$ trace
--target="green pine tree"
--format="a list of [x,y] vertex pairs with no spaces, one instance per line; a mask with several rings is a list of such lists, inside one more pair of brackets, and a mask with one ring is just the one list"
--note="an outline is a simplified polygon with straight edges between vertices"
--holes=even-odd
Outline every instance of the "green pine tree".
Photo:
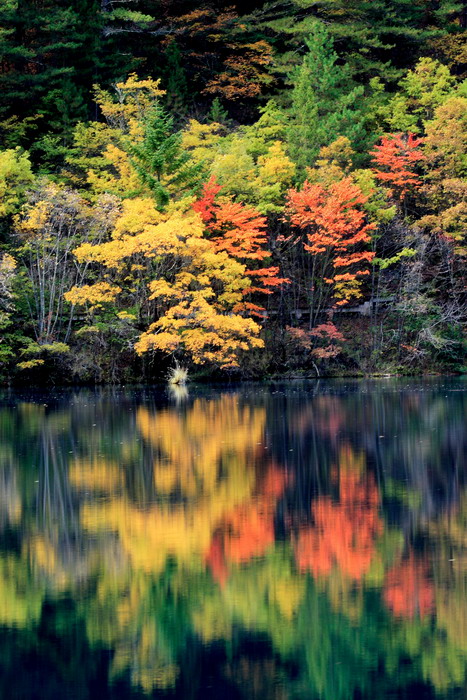
[[346,136],[359,151],[365,138],[365,120],[362,108],[364,88],[353,83],[347,66],[341,66],[337,63],[338,57],[333,47],[333,40],[322,23],[315,22],[312,33],[306,41],[307,51],[300,67],[296,69],[293,78],[292,102],[290,110],[290,124],[288,130],[288,142],[292,158],[297,164],[302,174],[306,166],[312,166],[321,147],[328,145],[340,136]]
[[268,2],[261,10],[251,15],[250,23],[273,36],[284,65],[295,60],[297,50],[309,34],[315,21],[319,20],[326,26],[334,41],[334,45],[339,57],[349,63],[355,77],[364,84],[373,76],[395,83],[426,51],[428,42],[435,40],[442,45],[444,39],[463,34],[463,16],[465,4],[459,0],[439,0],[435,2],[415,2],[411,0],[289,0],[281,3]]
[[163,209],[168,202],[171,195],[177,196],[194,191],[201,181],[202,164],[194,164],[189,154],[182,149],[182,133],[174,131],[174,121],[161,106],[157,105],[151,111],[146,121],[144,138],[142,142],[131,147],[132,162],[141,179],[151,190],[159,208]]
[[106,31],[107,14],[103,9],[99,0],[3,0],[0,4],[0,92],[2,96],[0,103],[0,147],[12,148],[19,145],[30,150],[34,160],[41,163],[43,169],[54,169],[61,161],[72,139],[73,127],[79,122],[94,117],[93,84],[106,84],[127,74],[134,65],[134,59],[118,47],[115,35]]
[[228,111],[224,108],[220,99],[217,96],[212,102],[208,117],[210,123],[217,123],[226,125],[230,122],[229,118]]

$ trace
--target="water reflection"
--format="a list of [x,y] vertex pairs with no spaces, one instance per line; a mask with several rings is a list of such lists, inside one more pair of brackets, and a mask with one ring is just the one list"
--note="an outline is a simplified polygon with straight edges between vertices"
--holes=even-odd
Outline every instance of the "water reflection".
[[4,394],[0,407],[0,694],[10,698],[36,697],[127,698],[147,695],[186,698],[255,698],[345,700],[353,698],[461,698],[465,687],[467,655],[467,493],[464,463],[466,398],[461,381],[413,383],[333,384],[317,387],[253,387],[234,390],[204,389],[180,400],[152,391],[85,391],[38,395]]

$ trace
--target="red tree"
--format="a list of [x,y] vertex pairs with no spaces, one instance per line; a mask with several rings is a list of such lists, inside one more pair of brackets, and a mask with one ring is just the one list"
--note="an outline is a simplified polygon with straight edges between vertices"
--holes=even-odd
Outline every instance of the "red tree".
[[[331,285],[337,305],[346,304],[352,297],[359,298],[361,282],[359,278],[369,274],[369,270],[363,266],[372,260],[374,253],[363,249],[371,240],[370,234],[376,224],[366,222],[366,214],[362,208],[368,199],[349,176],[325,189],[321,184],[311,184],[306,180],[301,190],[289,190],[287,210],[291,223],[306,232],[305,250],[313,255],[315,262],[319,260],[320,264],[313,266],[316,280],[324,279],[327,284]],[[311,281],[315,286],[315,278]]]
[[[206,227],[210,237],[219,251],[224,251],[241,262],[248,265],[247,274],[252,281],[250,286],[243,291],[246,296],[257,292],[268,294],[273,293],[271,289],[289,281],[284,278],[279,277],[279,268],[275,266],[269,266],[263,265],[263,261],[271,256],[267,248],[266,225],[266,217],[262,216],[253,208],[231,200],[227,198],[220,200],[217,197],[222,188],[212,177],[204,186],[202,196],[193,205],[194,210],[199,213]],[[262,308],[250,302],[245,302],[242,306],[252,313],[261,312]]]
[[425,139],[415,137],[412,133],[407,134],[400,133],[386,135],[381,139],[381,143],[375,147],[375,150],[370,152],[377,167],[374,171],[376,178],[390,185],[392,194],[402,202],[410,190],[415,189],[421,185],[421,181],[414,171],[416,164],[426,158],[419,148]]

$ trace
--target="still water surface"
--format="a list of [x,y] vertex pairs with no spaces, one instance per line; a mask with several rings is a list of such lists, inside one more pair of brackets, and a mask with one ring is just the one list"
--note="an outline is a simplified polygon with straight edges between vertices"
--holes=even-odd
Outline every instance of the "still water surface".
[[190,388],[188,397],[170,396],[162,389],[77,390],[0,392],[0,697],[15,700],[113,700],[155,698],[245,700],[463,700],[466,696],[467,628],[467,581],[466,382],[457,378]]

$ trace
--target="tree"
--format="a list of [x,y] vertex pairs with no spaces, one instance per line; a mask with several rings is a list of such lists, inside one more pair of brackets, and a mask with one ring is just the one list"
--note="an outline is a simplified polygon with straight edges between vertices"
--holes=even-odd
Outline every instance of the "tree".
[[424,122],[433,118],[435,109],[452,95],[456,93],[456,80],[447,67],[434,59],[425,57],[418,61],[413,70],[409,70],[399,83],[399,90],[380,110],[385,122],[388,126],[390,131],[420,133],[423,129]]
[[253,205],[262,214],[270,215],[280,213],[283,208],[286,190],[292,183],[296,168],[286,151],[285,135],[286,131],[286,115],[270,100],[262,110],[260,118],[252,124],[238,129],[232,133],[227,132],[225,126],[219,123],[203,124],[195,120],[190,120],[188,128],[183,131],[183,146],[188,150],[195,161],[204,163],[206,169],[223,188],[223,193],[234,197],[239,201]]
[[321,147],[329,144],[339,136],[347,136],[353,145],[360,145],[365,139],[364,115],[360,106],[363,100],[363,88],[354,84],[347,66],[342,66],[337,63],[338,57],[333,48],[333,42],[328,32],[322,24],[316,22],[310,35],[306,42],[307,51],[300,66],[293,75],[293,88],[289,115],[288,142],[292,158],[303,174],[306,166],[312,166]]
[[[270,253],[267,249],[266,226],[266,218],[253,209],[244,205],[225,198],[216,198],[222,188],[212,179],[204,186],[201,198],[196,201],[193,206],[194,210],[199,213],[208,230],[209,236],[216,250],[226,252],[232,257],[249,266],[245,273],[251,278],[251,283],[243,291],[244,296],[249,296],[257,292],[265,294],[271,294],[274,288],[288,281],[278,276],[280,269],[276,266],[263,267],[261,262],[270,257]],[[248,309],[257,313],[263,310],[250,302],[243,302],[236,309]]]
[[453,95],[435,110],[434,118],[426,123],[426,135],[423,148],[425,158],[423,184],[419,193],[419,201],[425,212],[419,223],[427,230],[456,242],[455,251],[460,254],[465,254],[465,235],[467,220],[466,187],[467,161],[466,155],[467,149],[467,99]]
[[2,4],[0,12],[0,88],[4,99],[0,108],[0,142],[9,147],[21,146],[29,148],[35,159],[53,168],[60,163],[66,148],[70,143],[73,126],[79,121],[90,117],[92,102],[92,83],[108,81],[131,70],[133,59],[117,49],[113,40],[104,36],[104,16],[109,5],[105,3],[103,8],[98,0],[8,0]]
[[370,233],[375,229],[375,224],[366,222],[366,215],[363,207],[368,199],[349,176],[342,180],[331,184],[327,190],[320,184],[310,184],[306,180],[301,190],[291,189],[288,194],[287,214],[292,225],[305,233],[306,237],[303,243],[304,250],[311,254],[312,264],[310,282],[311,287],[309,301],[312,320],[314,321],[324,308],[330,296],[334,297],[335,305],[341,305],[361,295],[361,279],[370,273],[364,265],[373,259],[375,253],[364,249],[371,240]]
[[171,194],[191,192],[197,186],[203,166],[192,161],[189,154],[182,147],[182,135],[173,131],[173,119],[157,104],[148,114],[144,123],[144,134],[141,142],[130,146],[130,153],[132,157],[132,163],[142,182],[148,186],[152,193],[159,208],[163,209],[167,204]]
[[64,295],[73,285],[82,283],[88,265],[78,264],[71,253],[78,242],[88,240],[98,240],[106,235],[115,215],[115,200],[103,197],[93,209],[75,191],[49,183],[43,183],[30,193],[28,203],[23,209],[17,224],[17,234],[21,243],[17,254],[28,280],[27,299],[34,340],[30,342],[26,354],[37,355],[44,345],[49,351],[55,342],[62,347],[70,338],[75,307],[66,305]]
[[11,334],[13,322],[14,306],[14,283],[17,272],[17,263],[11,255],[4,253],[0,259],[0,329],[1,333],[0,346],[0,372],[14,355],[14,339]]
[[[243,297],[243,291],[248,285],[245,266],[230,257],[226,252],[218,251],[213,243],[205,238],[202,220],[197,214],[174,210],[162,215],[149,199],[133,199],[124,201],[122,215],[118,220],[111,240],[100,245],[84,244],[74,251],[79,262],[99,262],[106,269],[114,272],[115,283],[102,287],[102,282],[87,286],[76,287],[65,295],[68,302],[91,306],[116,302],[131,307],[135,302],[146,305],[139,313],[151,318],[149,326],[140,336],[135,348],[140,355],[152,350],[177,356],[184,355],[196,364],[209,363],[223,367],[237,366],[240,353],[255,347],[263,347],[263,342],[258,338],[260,327],[253,321],[234,312]],[[149,268],[144,276],[139,274]],[[139,286],[141,291],[135,296]]]
[[282,3],[269,3],[251,15],[250,24],[264,30],[280,47],[284,46],[289,50],[283,54],[283,62],[290,61],[290,57],[300,47],[317,20],[327,27],[334,41],[336,49],[341,59],[347,62],[362,84],[376,76],[394,82],[400,78],[403,71],[413,64],[424,52],[426,47],[435,45],[444,59],[443,50],[447,48],[457,69],[462,66],[462,44],[464,4],[460,1],[442,0],[434,5],[428,2],[410,3],[405,0],[373,0],[367,3],[360,0],[290,0]]
[[178,115],[183,113],[186,110],[188,97],[188,89],[185,70],[182,64],[182,57],[178,46],[176,40],[172,40],[165,51],[166,61],[166,75],[167,95],[166,104],[169,109]]
[[0,151],[0,217],[4,217],[17,212],[24,198],[26,187],[31,184],[34,178],[31,168],[31,164],[28,155],[19,148]]
[[402,204],[410,192],[420,187],[421,181],[419,177],[415,172],[416,165],[426,158],[420,147],[423,142],[423,138],[416,138],[411,132],[407,135],[401,133],[392,134],[382,137],[381,142],[371,153],[374,162],[377,166],[375,173],[376,178],[389,185],[392,196]]

